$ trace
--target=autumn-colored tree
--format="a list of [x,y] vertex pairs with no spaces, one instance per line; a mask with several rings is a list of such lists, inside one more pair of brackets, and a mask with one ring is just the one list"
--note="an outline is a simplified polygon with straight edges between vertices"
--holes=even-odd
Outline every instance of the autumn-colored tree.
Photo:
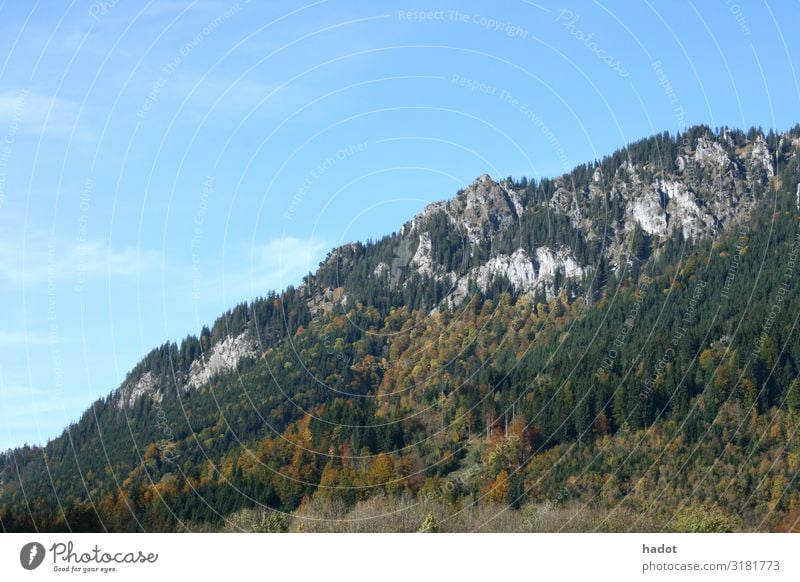
[[489,487],[487,498],[490,502],[502,504],[506,503],[509,491],[509,480],[507,471],[505,469],[500,471],[495,479]]
[[596,427],[599,434],[604,435],[608,435],[611,430],[611,424],[607,417],[605,413],[601,411],[597,416],[596,423]]
[[393,479],[394,471],[394,464],[390,455],[383,453],[379,453],[371,463],[369,472],[367,476],[367,482],[371,485],[387,485]]

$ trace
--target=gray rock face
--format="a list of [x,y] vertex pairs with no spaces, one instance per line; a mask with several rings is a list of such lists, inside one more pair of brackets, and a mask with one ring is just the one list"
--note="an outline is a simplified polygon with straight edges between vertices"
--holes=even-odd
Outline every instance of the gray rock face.
[[714,141],[707,137],[703,136],[698,139],[696,144],[694,157],[697,162],[702,165],[723,169],[727,169],[731,165],[731,161],[723,147],[718,142]]
[[[727,131],[718,136],[702,135],[677,155],[675,163],[666,168],[624,160],[610,175],[605,175],[599,166],[595,167],[588,184],[577,189],[569,177],[554,179],[555,190],[549,199],[539,204],[550,211],[565,216],[587,241],[601,241],[603,254],[613,268],[627,261],[633,234],[637,226],[650,236],[655,250],[669,237],[679,233],[688,241],[716,235],[721,229],[746,217],[754,202],[753,185],[775,177],[773,156],[763,135],[758,135],[744,146]],[[454,284],[447,300],[449,304],[459,303],[466,295],[471,280],[481,290],[488,288],[493,277],[505,276],[516,290],[525,292],[546,288],[548,293],[558,293],[543,282],[551,264],[553,273],[560,272],[563,280],[583,278],[593,271],[593,265],[580,264],[567,249],[521,249],[509,255],[492,253],[485,263],[465,273],[448,272],[434,260],[433,242],[423,226],[427,218],[436,213],[444,213],[449,223],[462,233],[466,244],[491,241],[501,232],[514,227],[526,210],[525,193],[517,190],[508,182],[497,183],[485,174],[451,200],[431,204],[403,228],[401,236],[413,238],[416,251],[409,265],[413,273]],[[612,203],[620,208],[613,215],[609,210]],[[800,147],[800,141],[795,137],[791,147]]]
[[230,336],[213,346],[206,355],[195,360],[190,366],[186,387],[195,389],[207,384],[212,377],[218,374],[235,370],[239,362],[245,358],[255,357],[257,353],[257,344],[246,332],[234,337]]
[[670,232],[680,228],[685,239],[693,239],[713,234],[717,227],[717,220],[697,199],[694,194],[681,182],[674,180],[664,180],[657,183],[658,191],[666,202],[666,212],[670,226]]
[[511,256],[502,254],[493,257],[483,265],[472,270],[467,274],[457,279],[454,289],[445,300],[445,304],[452,307],[461,304],[466,296],[470,281],[474,281],[478,289],[485,292],[496,278],[501,276],[506,278],[516,292],[530,294],[540,290],[544,291],[548,300],[555,296],[558,291],[555,286],[556,279],[560,276],[564,280],[580,280],[586,275],[586,269],[579,265],[569,249],[563,247],[554,249],[546,246],[537,247],[533,258],[523,249],[518,249]]
[[418,229],[427,217],[437,212],[443,212],[454,225],[462,231],[469,243],[474,244],[491,237],[496,233],[514,224],[524,210],[520,193],[505,184],[495,182],[487,175],[482,175],[472,184],[448,201],[437,202],[429,205],[409,223],[405,225],[401,233],[405,234]]
[[139,398],[147,394],[155,395],[159,393],[155,376],[152,371],[145,371],[136,382],[123,385],[118,391],[116,404],[119,409],[127,408],[131,408]]
[[516,221],[523,210],[522,202],[518,193],[504,185],[496,183],[487,175],[482,175],[460,195],[453,199],[447,206],[445,212],[455,221],[460,222],[466,232],[470,242],[476,243],[510,226]]
[[762,168],[770,178],[775,176],[773,165],[772,157],[765,139],[762,135],[758,135],[753,144],[753,147],[750,156],[753,166]]
[[[633,221],[639,224],[644,231],[651,235],[665,236],[667,232],[668,221],[665,208],[662,207],[659,195],[661,191],[657,190],[648,190],[632,200],[629,205],[630,215]],[[626,225],[633,226],[629,221]]]
[[[586,191],[576,191],[568,179],[556,179],[557,188],[546,205],[554,211],[569,218],[572,225],[583,233],[587,241],[603,240],[603,253],[612,266],[623,263],[636,225],[654,239],[656,248],[668,238],[679,232],[687,239],[693,240],[715,235],[722,229],[746,219],[755,202],[756,189],[764,190],[775,176],[775,155],[763,135],[758,134],[749,142],[736,142],[728,131],[719,136],[702,135],[692,143],[683,143],[684,149],[676,155],[675,163],[665,168],[648,163],[634,164],[626,159],[608,176],[596,167]],[[786,134],[781,137],[783,150],[790,149],[794,157],[800,157],[800,139]],[[618,216],[609,217],[603,205],[598,212],[597,198],[619,206]]]
[[[196,389],[206,385],[212,377],[224,373],[233,371],[243,359],[258,356],[257,342],[246,332],[236,336],[228,336],[216,344],[204,355],[199,357],[192,362],[188,374],[178,378],[179,383],[185,381],[183,385],[185,390]],[[123,385],[116,393],[116,404],[119,409],[129,408],[133,407],[137,400],[145,395],[149,395],[153,398],[159,398],[162,393],[158,378],[150,371],[145,371],[137,380]]]
[[585,216],[580,204],[584,194],[565,188],[562,181],[557,181],[558,187],[548,205],[552,209],[561,214],[568,216],[572,225],[577,229],[582,227]]
[[433,276],[438,273],[432,257],[432,244],[430,234],[426,232],[422,232],[419,236],[419,240],[416,252],[411,260],[411,264],[416,270],[420,274],[424,276]]
[[[680,230],[686,239],[693,239],[714,234],[718,227],[718,219],[698,200],[693,192],[681,181],[673,180],[656,180],[649,189],[628,203],[628,207],[632,221],[639,225],[646,233],[652,236],[666,237]],[[626,226],[629,230],[633,226],[630,221],[626,221]]]

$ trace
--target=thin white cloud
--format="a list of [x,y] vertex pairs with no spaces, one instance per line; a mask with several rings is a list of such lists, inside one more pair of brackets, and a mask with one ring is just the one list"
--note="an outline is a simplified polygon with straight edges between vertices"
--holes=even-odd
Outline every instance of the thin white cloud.
[[71,133],[78,117],[78,107],[70,101],[64,99],[37,94],[25,89],[15,91],[8,91],[0,93],[0,123],[3,127],[7,138],[16,134],[59,134],[66,135]]
[[33,286],[50,282],[69,280],[79,283],[87,279],[97,277],[123,277],[134,276],[157,267],[160,263],[161,255],[156,251],[133,248],[114,249],[102,241],[71,242],[44,235],[31,235],[22,240],[0,240],[0,279],[18,286]]
[[0,451],[25,444],[42,444],[60,433],[64,426],[77,417],[93,399],[93,395],[80,392],[74,394],[59,393],[21,384],[0,384],[0,425],[4,431],[0,433]]
[[216,280],[216,284],[202,284],[203,294],[207,299],[216,299],[223,297],[227,299],[246,300],[265,295],[270,291],[280,291],[291,285],[298,285],[309,271],[314,272],[330,247],[328,243],[316,238],[305,239],[288,236],[251,247],[241,245],[235,256],[227,255],[224,271]]
[[250,278],[262,287],[271,284],[281,290],[291,284],[296,284],[310,271],[316,271],[319,261],[329,246],[319,239],[302,239],[290,236],[271,241],[255,248],[251,251],[252,262],[250,272]]
[[10,385],[4,384],[0,386],[0,394],[4,400],[7,399],[20,399],[34,395],[42,395],[43,393],[41,389],[25,385]]
[[46,334],[35,332],[30,332],[23,330],[0,330],[0,348],[5,349],[29,346],[37,346],[46,345],[52,343],[51,338]]

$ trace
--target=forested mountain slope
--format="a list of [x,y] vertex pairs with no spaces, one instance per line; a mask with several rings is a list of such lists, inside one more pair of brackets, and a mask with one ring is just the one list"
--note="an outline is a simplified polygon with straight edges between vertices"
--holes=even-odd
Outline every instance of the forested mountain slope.
[[796,478],[800,465],[800,366],[798,268],[800,249],[800,126],[782,134],[699,127],[679,135],[659,134],[556,179],[500,181],[483,176],[448,201],[432,204],[391,236],[336,248],[303,284],[236,307],[196,336],[152,350],[130,373],[125,382],[44,447],[23,447],[0,455],[0,518],[4,531],[39,530],[331,529],[405,530],[418,528],[523,530],[568,529],[774,530],[798,528],[800,494]]

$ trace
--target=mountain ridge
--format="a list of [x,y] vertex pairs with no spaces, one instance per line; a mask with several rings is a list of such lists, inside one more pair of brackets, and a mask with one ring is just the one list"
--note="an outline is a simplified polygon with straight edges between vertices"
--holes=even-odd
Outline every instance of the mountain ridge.
[[[510,178],[497,183],[486,173],[451,198],[431,203],[399,228],[400,237],[415,233],[422,223],[433,214],[444,213],[473,245],[491,237],[518,220],[525,208]],[[493,257],[476,269],[477,287],[485,293],[493,277],[505,276],[515,289],[530,293],[538,287],[540,269],[545,272],[545,278],[552,281],[561,269],[569,279],[582,279],[586,266],[579,266],[566,248],[537,247],[535,262],[522,247],[517,249],[509,256],[501,254]],[[672,201],[685,209],[685,213],[671,213],[688,219],[689,229],[682,223],[684,237],[691,238],[713,235],[722,228],[723,220],[712,214],[713,228],[700,217],[697,200],[688,201],[688,190],[678,182],[659,179],[644,190],[644,196],[631,198],[632,217],[648,235],[668,235],[667,224],[674,224],[667,209]],[[705,135],[696,138],[693,154],[676,157],[676,169],[683,174],[691,160],[722,173],[733,180],[735,170],[743,171],[749,161],[751,168],[761,168],[769,179],[775,176],[772,158],[763,133],[756,133],[751,147],[740,156],[733,157],[718,142]],[[184,389],[198,388],[216,374],[234,371],[240,360],[256,357],[258,340],[243,333],[235,337],[228,336],[191,362]],[[572,217],[570,208],[572,204],[582,213],[577,192],[566,189],[563,175],[553,179],[556,189],[551,202],[552,208],[578,224],[585,225],[582,214]],[[118,407],[132,407],[136,399],[154,391],[152,378],[143,380],[140,376],[134,384],[127,380],[114,391]],[[451,292],[443,301],[448,308],[457,307],[468,294],[469,275],[458,277],[449,271],[444,277],[450,277]],[[410,261],[421,275],[433,275],[429,241],[423,231],[414,256]],[[595,186],[604,179],[598,163],[594,170],[588,191],[590,200],[598,195],[598,190],[614,190]],[[346,254],[361,243],[351,242],[335,248],[328,255]],[[796,151],[800,151],[800,138],[787,132],[780,135],[781,142],[788,139]],[[716,202],[726,219],[741,220],[741,215]],[[347,295],[332,289],[328,298],[334,303],[347,299]],[[719,130],[720,141],[735,146],[728,129]],[[636,166],[626,161],[620,167],[626,174],[636,176]],[[552,286],[545,295],[549,301],[557,294]],[[622,195],[628,182],[624,179],[618,192]],[[752,200],[744,206],[743,213],[752,209]],[[666,194],[668,203],[663,204],[659,194]],[[800,184],[798,184],[798,208],[800,208]],[[700,220],[705,229],[695,227]],[[306,286],[304,282],[297,289],[302,291]],[[641,180],[633,183],[642,188]],[[565,194],[572,202],[564,201]]]
[[[638,335],[640,326],[659,326],[654,311],[642,308],[641,323],[626,332],[631,351],[641,341],[650,358],[614,357],[597,386],[587,384],[598,369],[586,364],[577,383],[559,378],[559,367],[543,372],[537,368],[554,346],[578,346],[580,337],[592,338],[589,322],[602,328],[601,312],[627,322],[616,301],[633,309],[633,294],[645,294],[649,306],[674,292],[694,290],[703,268],[721,281],[731,277],[721,266],[732,257],[751,261],[737,246],[740,237],[770,242],[756,226],[768,218],[766,200],[774,196],[788,245],[791,220],[800,205],[800,126],[781,134],[696,127],[680,135],[658,134],[555,179],[495,181],[483,174],[451,199],[431,203],[394,233],[376,241],[338,246],[302,284],[233,308],[197,336],[156,348],[131,370],[122,385],[90,408],[81,419],[43,447],[14,450],[0,458],[0,501],[19,509],[29,496],[13,484],[15,471],[46,506],[47,486],[29,481],[42,462],[57,475],[52,491],[69,491],[71,519],[56,509],[38,516],[65,524],[117,515],[114,530],[129,527],[120,515],[133,496],[140,511],[156,511],[149,527],[169,529],[170,516],[148,505],[166,490],[173,502],[186,505],[196,487],[206,487],[224,515],[243,506],[221,493],[223,484],[239,475],[262,504],[294,511],[331,483],[393,491],[389,483],[402,481],[404,494],[422,495],[451,471],[463,468],[465,449],[436,436],[443,431],[472,440],[473,431],[485,431],[487,443],[517,434],[513,454],[532,462],[589,430],[598,438],[625,438],[626,427],[664,429],[658,406],[676,415],[716,400],[696,380],[692,389],[659,371],[645,400],[632,396],[638,388],[626,384],[625,368],[644,379],[644,364],[664,356]],[[781,364],[780,381],[753,372],[737,400],[764,410],[792,394],[793,355]],[[669,366],[695,370],[687,355],[699,350],[706,363],[738,370],[742,363],[713,343],[704,344],[699,330]],[[487,496],[511,503],[513,487],[528,487],[528,477],[518,482],[513,464],[494,471]],[[102,477],[103,461],[89,453],[112,437],[115,450],[105,469],[126,475],[125,498]],[[117,428],[122,418],[133,423],[132,452]],[[246,459],[250,456],[281,468],[273,478]],[[340,459],[369,458],[366,477]],[[86,476],[85,492],[63,482],[69,474]],[[590,360],[603,360],[605,339],[589,346]],[[186,515],[200,521],[215,518],[187,506]],[[657,284],[640,289],[637,283],[646,271]],[[416,479],[426,466],[436,474],[423,482]],[[616,391],[608,387],[608,375],[621,378]],[[103,511],[87,500],[109,499]],[[284,453],[271,437],[291,443]],[[693,375],[704,379],[711,368],[701,367]],[[310,484],[297,489],[283,479]],[[758,365],[783,361],[777,354]],[[678,319],[686,307],[671,307]],[[489,485],[475,482],[473,494]],[[718,338],[732,330],[713,330]],[[741,286],[744,274],[731,284]]]

